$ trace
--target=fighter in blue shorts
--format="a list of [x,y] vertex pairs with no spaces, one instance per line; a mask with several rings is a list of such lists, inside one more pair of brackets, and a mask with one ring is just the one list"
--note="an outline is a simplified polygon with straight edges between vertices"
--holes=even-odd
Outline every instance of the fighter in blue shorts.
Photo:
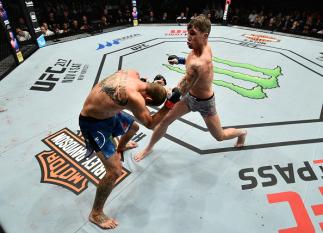
[[[123,112],[120,112],[115,115],[107,119],[99,120],[91,117],[79,116],[79,123],[81,131],[86,143],[87,151],[88,156],[94,152],[92,151],[98,152],[102,151],[105,158],[111,157],[116,151],[115,145],[113,142],[113,138],[123,135],[130,132],[132,137],[136,133],[139,127],[131,116]],[[128,147],[136,146],[134,142],[130,142]]]
[[[104,205],[118,177],[122,175],[122,167],[120,159],[120,152],[137,146],[136,143],[130,140],[138,130],[139,126],[130,115],[123,112],[123,110],[129,110],[140,123],[149,129],[153,129],[180,98],[180,94],[178,88],[174,88],[170,96],[166,98],[166,90],[160,83],[150,83],[141,81],[138,72],[131,70],[121,70],[100,81],[91,91],[85,101],[79,117],[79,125],[85,140],[88,154],[92,154],[94,150],[97,155],[105,166],[106,172],[105,176],[99,182],[92,210],[89,216],[90,221],[100,227],[106,229],[114,228],[119,224],[116,220],[108,217],[103,212]],[[158,106],[164,103],[164,106],[152,116],[146,106]],[[113,137],[121,136],[120,137],[117,149],[113,143]]]

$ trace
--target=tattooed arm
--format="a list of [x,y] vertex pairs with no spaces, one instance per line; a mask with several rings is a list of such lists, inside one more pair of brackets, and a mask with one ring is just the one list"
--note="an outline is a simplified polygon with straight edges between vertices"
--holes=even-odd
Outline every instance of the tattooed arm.
[[195,85],[199,78],[200,71],[201,67],[197,64],[190,64],[192,65],[188,65],[185,76],[182,78],[178,85],[178,87],[182,93],[182,95],[185,95],[191,88],[191,87]]

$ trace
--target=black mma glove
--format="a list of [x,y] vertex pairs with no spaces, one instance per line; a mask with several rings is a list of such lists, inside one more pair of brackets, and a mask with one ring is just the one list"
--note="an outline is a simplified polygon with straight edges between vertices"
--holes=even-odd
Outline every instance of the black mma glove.
[[179,102],[182,94],[178,87],[176,87],[172,89],[172,92],[170,96],[168,96],[166,101],[164,105],[169,109],[172,109],[177,102]]
[[179,57],[175,55],[170,55],[168,58],[168,62],[173,65],[174,64],[185,64],[186,61],[184,57]]
[[[164,76],[160,74],[156,75],[153,82],[155,82],[153,83],[157,82],[164,86],[168,84],[167,83],[166,80]],[[163,85],[161,82],[161,81],[164,83]]]

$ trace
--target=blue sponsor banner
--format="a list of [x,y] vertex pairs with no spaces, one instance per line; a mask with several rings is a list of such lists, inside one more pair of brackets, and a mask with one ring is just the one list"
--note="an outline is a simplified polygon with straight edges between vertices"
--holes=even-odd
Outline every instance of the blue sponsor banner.
[[102,49],[106,47],[111,47],[111,46],[120,44],[119,40],[115,40],[111,41],[107,41],[107,42],[103,44],[99,44],[97,49],[95,50],[99,50]]
[[118,38],[106,41],[102,43],[99,43],[97,48],[96,49],[96,50],[100,50],[105,48],[107,47],[111,47],[117,45],[118,45],[123,41],[134,38],[142,35],[140,34],[133,34],[129,35]]
[[37,39],[37,41],[39,48],[45,47],[46,45],[46,41],[44,37],[44,35],[40,35]]

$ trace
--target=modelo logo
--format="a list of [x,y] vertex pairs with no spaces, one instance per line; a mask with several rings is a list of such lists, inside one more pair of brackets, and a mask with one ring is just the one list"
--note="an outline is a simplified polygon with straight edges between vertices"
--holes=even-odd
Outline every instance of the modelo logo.
[[99,43],[97,49],[95,50],[100,50],[105,48],[107,47],[111,47],[115,45],[119,45],[121,41],[123,41],[134,38],[142,35],[140,34],[134,34],[126,36],[120,38],[114,39],[111,41],[107,41],[103,43]]
[[261,43],[272,42],[279,42],[280,40],[276,38],[269,36],[265,35],[249,34],[251,35],[245,34],[243,36],[250,40]]

